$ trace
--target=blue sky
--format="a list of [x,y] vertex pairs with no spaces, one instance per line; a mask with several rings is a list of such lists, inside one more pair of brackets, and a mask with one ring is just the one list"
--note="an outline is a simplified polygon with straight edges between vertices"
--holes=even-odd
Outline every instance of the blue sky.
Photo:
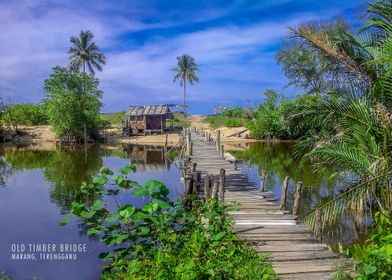
[[124,110],[131,104],[182,103],[182,88],[172,81],[173,73],[169,70],[176,65],[176,57],[184,53],[192,55],[198,63],[200,83],[189,88],[190,113],[212,113],[212,107],[218,105],[231,106],[253,104],[262,100],[262,94],[265,89],[272,88],[290,98],[302,91],[286,86],[288,82],[281,68],[275,61],[275,54],[284,38],[288,36],[288,26],[295,26],[303,22],[320,19],[333,19],[343,15],[349,23],[356,25],[364,6],[364,1],[346,0],[313,1],[307,0],[257,0],[235,1],[224,0],[142,1],[88,1],[74,0],[42,1],[38,0],[10,1],[0,0],[0,96],[8,102],[39,102],[43,96],[43,83],[50,73],[53,66],[68,64],[69,36],[78,35],[81,29],[93,31],[96,42],[107,57],[107,62],[102,73],[97,73],[103,92],[104,112]]

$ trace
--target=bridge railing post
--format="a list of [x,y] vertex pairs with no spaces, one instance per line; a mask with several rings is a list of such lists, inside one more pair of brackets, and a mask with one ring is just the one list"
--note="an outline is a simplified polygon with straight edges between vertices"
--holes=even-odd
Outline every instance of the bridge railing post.
[[220,169],[220,173],[219,190],[219,195],[218,197],[219,201],[223,203],[224,202],[225,192],[225,178],[226,172],[224,168]]
[[212,189],[211,198],[217,198],[217,194],[219,186],[219,181],[215,180],[213,180],[213,184],[212,187],[213,185]]
[[280,210],[286,210],[287,191],[288,186],[289,176],[286,176],[282,185],[281,201],[280,206]]
[[221,146],[220,141],[220,130],[217,130],[216,133],[216,150],[219,155],[220,153]]
[[292,213],[294,216],[298,216],[300,207],[301,193],[303,183],[302,182],[298,182],[296,186],[296,188],[294,196],[293,210]]
[[260,192],[265,192],[265,181],[266,173],[264,170],[261,172],[260,179]]
[[314,234],[319,241],[320,242],[322,242],[322,210],[320,208],[316,208],[315,215],[315,223]]

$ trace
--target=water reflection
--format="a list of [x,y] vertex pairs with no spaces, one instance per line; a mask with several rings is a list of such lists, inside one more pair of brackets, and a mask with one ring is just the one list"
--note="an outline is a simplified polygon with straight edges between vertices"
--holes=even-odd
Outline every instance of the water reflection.
[[[98,254],[107,249],[98,240],[86,236],[86,226],[81,222],[74,220],[64,228],[60,228],[58,224],[62,219],[63,214],[69,212],[71,202],[79,193],[81,182],[90,180],[105,165],[115,172],[130,161],[137,164],[138,169],[137,173],[131,175],[133,180],[141,182],[150,179],[158,180],[166,184],[170,191],[170,197],[174,199],[182,192],[182,186],[180,180],[180,173],[175,166],[164,158],[163,148],[148,146],[125,145],[121,146],[87,146],[61,147],[54,149],[37,149],[33,147],[20,147],[0,145],[0,220],[1,229],[0,240],[0,271],[4,270],[15,279],[26,279],[36,276],[45,279],[98,279],[103,263],[99,261]],[[88,253],[80,256],[77,262],[47,261],[11,261],[10,256],[10,246],[15,243],[87,243]]]
[[[265,189],[274,193],[280,197],[281,191],[281,185],[286,175],[290,177],[288,192],[287,209],[291,209],[293,204],[293,199],[296,182],[303,181],[303,189],[301,198],[300,219],[314,210],[316,206],[323,204],[343,191],[352,181],[351,176],[332,176],[333,174],[328,172],[316,173],[311,167],[309,163],[300,164],[300,161],[293,156],[293,143],[251,143],[249,148],[243,151],[232,151],[231,153],[242,160],[242,171],[248,174],[251,181],[255,182],[259,188],[260,174],[263,169],[268,173],[265,183]],[[360,242],[366,238],[368,226],[371,224],[371,219],[366,213],[349,211],[333,226],[324,230],[324,238],[333,248],[337,248],[337,244],[340,243],[346,246],[358,241]]]

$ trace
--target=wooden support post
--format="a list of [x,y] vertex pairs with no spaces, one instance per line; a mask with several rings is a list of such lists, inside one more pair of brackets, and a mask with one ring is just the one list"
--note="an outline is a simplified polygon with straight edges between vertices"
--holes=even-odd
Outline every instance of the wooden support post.
[[192,172],[196,172],[197,163],[195,162],[193,163],[192,164]]
[[187,134],[187,143],[186,141],[187,145],[187,155],[190,156],[192,155],[192,148],[191,135],[189,134]]
[[321,243],[322,241],[322,212],[320,208],[316,208],[315,215],[315,224],[314,233],[316,237]]
[[217,198],[217,194],[219,186],[219,182],[214,180],[213,180],[211,198]]
[[265,192],[265,181],[266,173],[264,170],[261,172],[260,179],[260,192]]
[[165,138],[164,153],[165,155],[167,153],[168,139],[168,133],[166,133]]
[[237,164],[237,159],[234,159],[233,163],[234,165],[234,170],[237,170],[238,169]]
[[296,186],[296,188],[294,196],[293,211],[293,215],[296,216],[299,214],[300,204],[301,196],[301,192],[303,183],[302,182],[298,182]]
[[287,194],[287,190],[289,178],[289,176],[286,176],[282,185],[281,202],[280,206],[280,210],[286,210],[286,204]]
[[220,169],[220,173],[219,190],[219,201],[223,203],[224,202],[225,188],[225,178],[226,172],[224,168]]
[[220,155],[223,159],[224,157],[224,145],[221,145],[220,150]]
[[205,199],[207,200],[211,195],[211,179],[210,175],[207,174],[204,178],[204,189]]
[[220,141],[220,130],[217,130],[216,133],[216,150],[219,155],[220,153],[221,146]]

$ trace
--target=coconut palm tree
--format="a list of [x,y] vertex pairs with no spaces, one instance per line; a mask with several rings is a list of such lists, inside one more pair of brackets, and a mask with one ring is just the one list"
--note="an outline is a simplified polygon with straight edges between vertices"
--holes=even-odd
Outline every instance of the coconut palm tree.
[[[328,131],[322,133],[316,132],[311,136],[304,139],[297,145],[296,152],[311,161],[317,169],[323,169],[334,170],[338,173],[350,173],[356,178],[352,185],[332,200],[320,206],[323,214],[323,222],[324,226],[331,224],[348,208],[364,209],[367,205],[385,212],[392,211],[392,70],[390,66],[392,43],[392,5],[383,0],[369,4],[367,24],[362,30],[360,36],[353,35],[343,30],[339,30],[332,34],[311,24],[305,24],[291,30],[294,35],[317,52],[338,65],[340,70],[336,73],[344,82],[344,87],[332,88],[334,95],[319,102],[305,106],[303,111],[299,114],[291,116],[292,124],[311,121],[317,118]],[[305,218],[304,222],[313,227],[316,215],[312,213]]]
[[194,82],[199,82],[199,80],[196,74],[199,70],[196,63],[194,58],[189,55],[185,54],[182,55],[178,57],[177,58],[177,67],[176,67],[171,70],[175,72],[175,75],[173,81],[174,82],[175,82],[180,79],[180,86],[183,86],[184,92],[184,114],[186,117],[186,86],[187,80],[192,86]]
[[69,49],[68,53],[70,54],[70,68],[73,70],[81,70],[86,74],[86,67],[93,75],[95,67],[98,71],[102,71],[102,64],[104,65],[106,61],[104,54],[100,52],[100,50],[93,40],[94,36],[91,31],[85,31],[81,30],[78,38],[73,36],[69,39],[73,46]]

